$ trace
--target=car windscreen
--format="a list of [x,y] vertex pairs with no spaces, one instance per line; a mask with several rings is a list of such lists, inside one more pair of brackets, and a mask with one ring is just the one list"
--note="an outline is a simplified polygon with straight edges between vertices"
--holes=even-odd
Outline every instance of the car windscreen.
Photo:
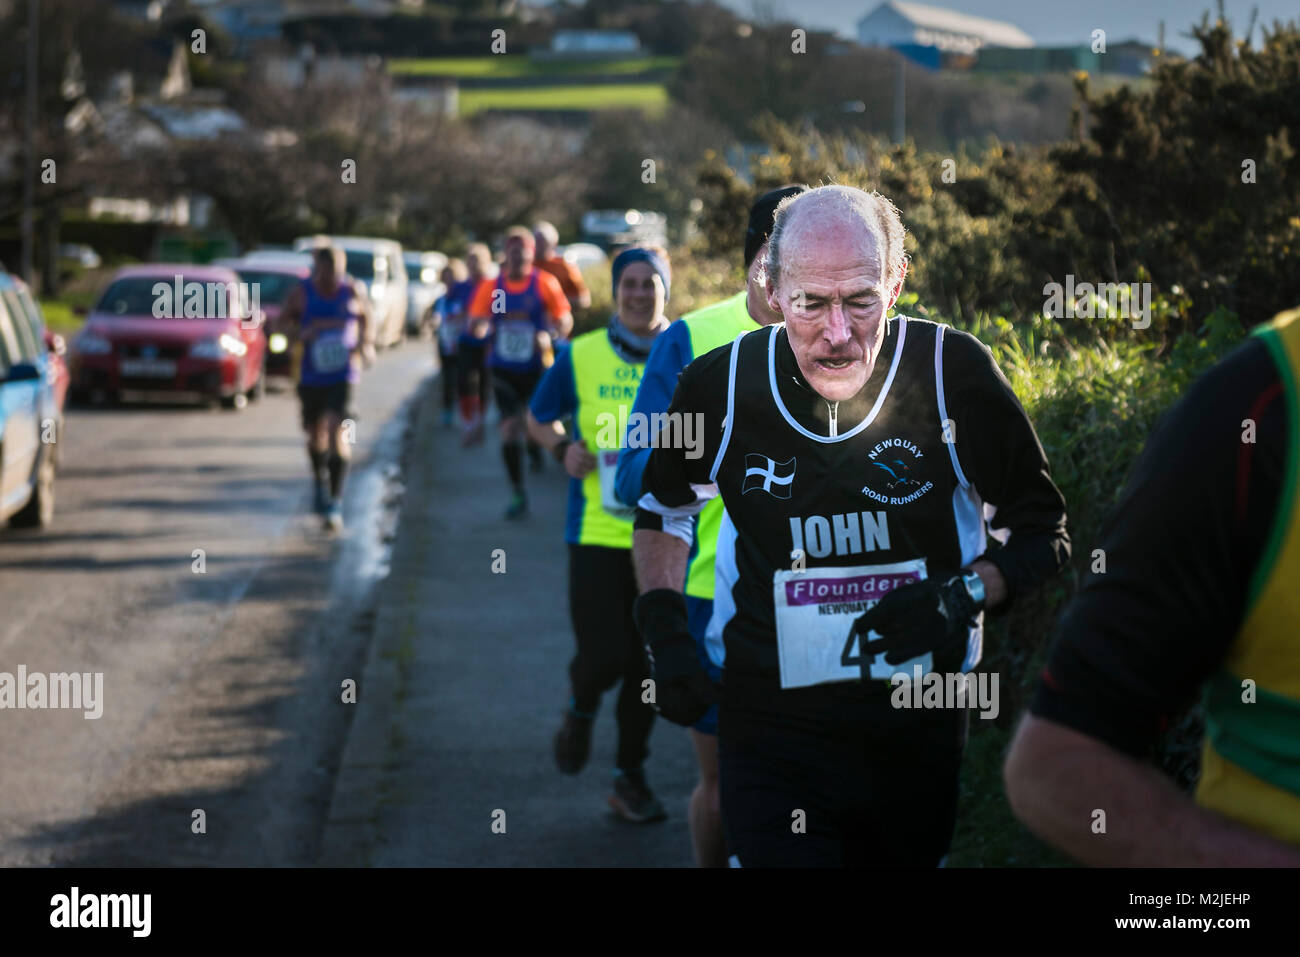
[[181,275],[181,300],[176,302],[176,276],[138,276],[121,278],[111,283],[96,305],[94,311],[111,315],[154,316],[156,305],[158,314],[164,317],[182,317],[186,315],[186,302],[197,298],[195,283],[202,289],[202,301],[197,318],[226,318],[228,310],[226,305],[227,291],[224,283],[193,280]]
[[367,281],[373,280],[375,273],[375,256],[374,252],[346,250],[346,270],[348,274],[355,278]]
[[406,262],[405,264],[408,280],[412,282],[421,282],[426,281],[424,277],[425,267],[422,263],[416,262]]
[[240,278],[250,286],[250,295],[253,287],[257,289],[258,299],[261,305],[283,305],[291,290],[301,281],[297,276],[286,273],[244,269],[238,269]]

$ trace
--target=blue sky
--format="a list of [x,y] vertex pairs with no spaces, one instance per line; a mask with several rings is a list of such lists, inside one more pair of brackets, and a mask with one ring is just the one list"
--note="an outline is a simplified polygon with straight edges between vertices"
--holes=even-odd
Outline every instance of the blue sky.
[[[1089,42],[1092,29],[1103,28],[1111,43],[1135,37],[1154,42],[1160,20],[1166,21],[1166,44],[1185,53],[1193,52],[1194,44],[1182,36],[1203,12],[1216,10],[1213,0],[1088,0],[1084,2],[1064,0],[952,0],[948,2],[930,2],[926,5],[1012,22],[1044,46]],[[879,0],[764,0],[780,17],[821,29],[833,29],[850,36],[855,34],[855,22],[878,5]],[[1295,0],[1226,0],[1225,9],[1239,35],[1246,27],[1252,7],[1259,7],[1259,24],[1270,24],[1275,19],[1300,19],[1300,3]],[[753,0],[719,0],[742,15],[754,15]]]

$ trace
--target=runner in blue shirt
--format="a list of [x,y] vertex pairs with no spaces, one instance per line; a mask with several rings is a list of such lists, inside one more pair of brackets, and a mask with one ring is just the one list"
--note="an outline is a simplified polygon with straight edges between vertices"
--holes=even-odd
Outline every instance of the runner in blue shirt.
[[296,330],[303,347],[298,394],[301,402],[302,424],[308,436],[308,452],[313,476],[315,508],[324,518],[327,530],[338,531],[342,528],[341,494],[350,454],[350,444],[342,423],[356,417],[350,409],[353,386],[360,381],[361,363],[371,364],[374,359],[373,340],[366,305],[345,273],[345,258],[341,248],[326,246],[315,249],[312,274],[290,293],[282,314],[286,327]]

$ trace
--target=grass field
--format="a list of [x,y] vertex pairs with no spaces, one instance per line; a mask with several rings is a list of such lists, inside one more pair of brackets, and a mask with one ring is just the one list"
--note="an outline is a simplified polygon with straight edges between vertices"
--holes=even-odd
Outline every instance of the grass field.
[[84,317],[76,314],[71,304],[63,300],[40,299],[40,307],[47,327],[50,331],[67,336],[77,331],[84,322]]
[[654,70],[673,70],[679,64],[680,56],[644,56],[605,60],[585,60],[536,62],[524,55],[499,55],[480,57],[449,57],[406,59],[394,59],[387,62],[390,74],[416,76],[446,76],[464,79],[503,79],[525,77],[544,77],[581,76],[607,74],[620,75],[635,75]]
[[529,87],[498,89],[462,89],[459,93],[459,111],[461,115],[470,115],[484,110],[499,109],[540,110],[581,110],[636,109],[657,115],[664,110],[668,101],[667,92],[661,84],[635,84]]

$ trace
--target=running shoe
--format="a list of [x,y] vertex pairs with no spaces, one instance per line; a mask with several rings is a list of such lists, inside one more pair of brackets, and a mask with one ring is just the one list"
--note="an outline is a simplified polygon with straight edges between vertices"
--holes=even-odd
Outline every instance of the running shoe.
[[616,773],[613,792],[608,799],[609,806],[622,818],[633,823],[647,823],[662,820],[667,817],[666,811],[650,789],[641,769],[630,771],[620,771]]
[[330,503],[325,515],[324,525],[327,531],[338,532],[342,530],[343,526],[343,516],[341,503],[336,500]]
[[571,707],[565,710],[563,723],[554,740],[554,748],[556,764],[562,774],[573,775],[578,774],[586,764],[589,755],[593,722],[593,718],[577,715]]
[[515,493],[512,498],[508,507],[505,513],[505,518],[512,520],[527,517],[529,513],[528,502],[526,496],[521,493]]

